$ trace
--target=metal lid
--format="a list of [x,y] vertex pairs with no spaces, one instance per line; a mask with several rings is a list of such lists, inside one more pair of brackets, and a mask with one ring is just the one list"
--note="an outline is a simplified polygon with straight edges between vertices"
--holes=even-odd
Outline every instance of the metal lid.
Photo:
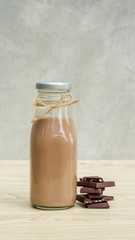
[[58,89],[63,90],[61,89],[65,90],[64,89],[70,90],[72,88],[72,84],[69,82],[37,82],[36,85],[36,89],[55,89],[53,90]]

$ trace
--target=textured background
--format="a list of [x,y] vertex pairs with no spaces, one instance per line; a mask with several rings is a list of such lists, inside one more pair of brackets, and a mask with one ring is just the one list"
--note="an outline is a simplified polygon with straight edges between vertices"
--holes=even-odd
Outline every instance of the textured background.
[[72,81],[74,89],[74,96],[82,98],[81,104],[73,107],[78,139],[78,159],[135,159],[135,0],[129,0],[40,0],[25,0],[21,1],[15,0],[0,0],[0,108],[0,159],[29,159],[29,138],[31,126],[30,121],[34,113],[32,106],[32,99],[37,95],[35,89],[35,82],[40,81]]

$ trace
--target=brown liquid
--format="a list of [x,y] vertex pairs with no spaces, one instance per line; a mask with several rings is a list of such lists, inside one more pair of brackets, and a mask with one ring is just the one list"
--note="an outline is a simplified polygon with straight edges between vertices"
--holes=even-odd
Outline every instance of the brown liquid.
[[72,118],[46,118],[44,119],[38,120],[33,124],[31,134],[31,201],[32,205],[38,206],[49,207],[61,207],[72,206],[76,199],[76,186],[77,176],[76,171],[77,151],[77,146],[76,135],[74,126]]

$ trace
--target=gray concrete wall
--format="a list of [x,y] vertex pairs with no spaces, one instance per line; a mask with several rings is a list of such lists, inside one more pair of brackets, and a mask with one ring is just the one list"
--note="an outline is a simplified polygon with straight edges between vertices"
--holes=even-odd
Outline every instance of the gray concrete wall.
[[78,139],[78,159],[135,159],[135,0],[42,0],[25,0],[21,1],[15,0],[0,0],[0,114],[0,159],[29,159],[29,137],[31,125],[30,121],[34,113],[32,106],[32,99],[36,97],[35,82],[40,81],[72,81],[74,89],[74,97],[81,97],[81,104],[73,107]]

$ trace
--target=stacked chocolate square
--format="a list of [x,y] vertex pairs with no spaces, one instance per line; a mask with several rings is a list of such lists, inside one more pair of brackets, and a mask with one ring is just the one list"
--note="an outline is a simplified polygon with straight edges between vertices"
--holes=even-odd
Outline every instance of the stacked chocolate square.
[[108,201],[113,200],[114,200],[114,197],[112,196],[107,196],[103,195],[103,191],[104,191],[106,187],[110,187],[115,186],[115,182],[113,181],[104,181],[103,178],[96,176],[88,176],[90,177],[84,177],[79,179],[81,180],[77,182],[77,186],[81,186],[80,193],[85,193],[83,194],[77,194],[76,200],[82,203],[88,208],[109,208],[109,206]]

